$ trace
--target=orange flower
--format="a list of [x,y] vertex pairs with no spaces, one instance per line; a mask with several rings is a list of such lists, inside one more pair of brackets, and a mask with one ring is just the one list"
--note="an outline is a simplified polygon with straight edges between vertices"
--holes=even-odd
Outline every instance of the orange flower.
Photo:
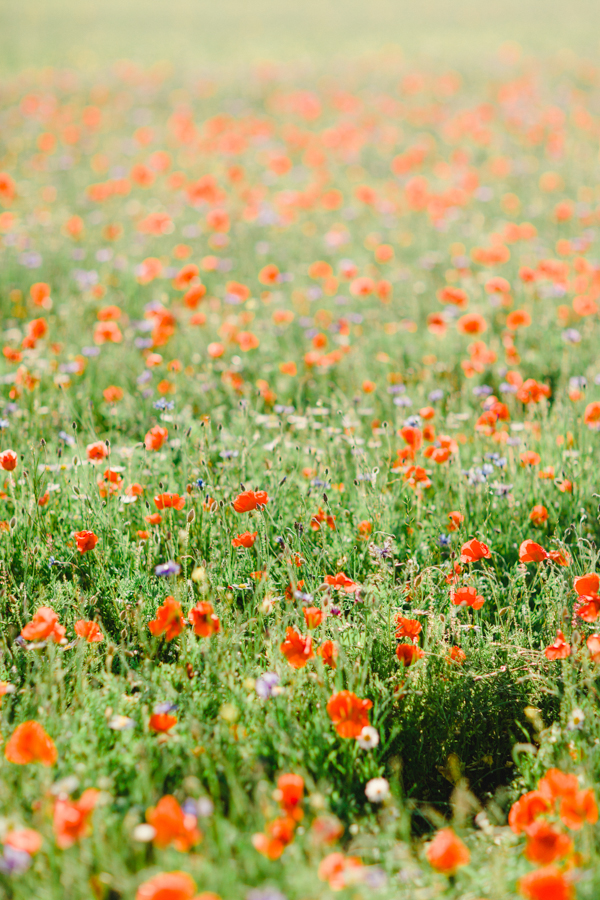
[[553,864],[534,871],[522,877],[518,883],[519,893],[528,900],[572,900],[575,896],[573,887],[569,882],[566,875]]
[[202,834],[197,828],[197,818],[193,815],[185,814],[176,799],[170,795],[165,795],[155,807],[149,808],[146,812],[146,820],[156,831],[153,842],[156,846],[162,848],[172,845],[180,852],[186,852],[202,839]]
[[483,606],[485,601],[483,596],[477,594],[476,588],[471,586],[463,586],[451,592],[452,604],[459,606],[467,606],[477,610]]
[[553,550],[548,552],[548,559],[556,564],[560,566],[567,567],[571,564],[571,558],[569,553],[565,550],[562,550]]
[[74,629],[77,635],[84,638],[89,643],[101,642],[105,639],[97,623],[92,621],[87,621],[82,619],[75,622]]
[[310,659],[314,657],[314,653],[312,647],[312,637],[309,635],[304,636],[299,634],[293,627],[286,627],[286,637],[280,646],[280,650],[292,667],[297,669],[305,666]]
[[64,637],[66,632],[66,628],[59,624],[56,612],[51,607],[40,607],[34,615],[32,620],[21,630],[21,637],[29,641],[42,641],[51,639],[55,643],[60,643]]
[[521,563],[537,562],[542,562],[548,558],[548,554],[546,550],[534,541],[529,539],[522,542],[519,549],[519,559]]
[[570,829],[575,830],[579,830],[585,822],[591,824],[595,824],[598,820],[599,813],[594,793],[591,788],[584,790],[578,790],[574,793],[568,793],[562,800],[559,811],[562,822]]
[[358,523],[357,529],[359,538],[364,539],[368,538],[372,531],[372,523],[367,520],[363,520]]
[[93,339],[95,344],[100,345],[107,343],[120,343],[122,340],[122,333],[117,323],[113,321],[108,321],[104,322],[99,322],[94,326]]
[[346,689],[332,695],[327,704],[327,712],[334,725],[339,736],[345,738],[355,738],[359,736],[364,728],[369,726],[368,710],[372,708],[372,701],[360,698],[352,692]]
[[524,404],[540,402],[544,397],[548,398],[551,394],[550,386],[539,383],[534,379],[526,379],[519,388],[516,394],[516,398]]
[[481,314],[477,313],[467,313],[457,320],[457,330],[464,334],[479,334],[484,333],[487,329],[487,322]]
[[321,523],[326,522],[329,528],[336,531],[335,516],[327,514],[320,506],[317,513],[311,517],[310,526],[313,531],[320,531]]
[[521,467],[534,466],[539,465],[541,458],[539,454],[533,451],[526,451],[520,454]]
[[351,856],[346,857],[342,852],[334,852],[327,855],[321,862],[318,868],[318,876],[321,881],[326,881],[332,891],[339,891],[361,879],[363,872],[363,865],[359,858]]
[[10,449],[7,449],[0,454],[0,467],[5,471],[12,471],[17,467],[18,457],[16,452]]
[[457,646],[453,646],[450,651],[447,657],[448,662],[461,664],[466,661],[466,654],[461,648]]
[[352,580],[342,572],[341,572],[334,576],[329,575],[325,576],[325,582],[326,584],[338,589],[343,590],[347,593],[357,593],[360,589],[360,585]]
[[83,530],[74,534],[75,539],[78,551],[82,554],[90,551],[94,549],[98,541],[98,537],[93,531]]
[[437,291],[436,297],[441,303],[453,305],[460,309],[465,309],[468,305],[468,295],[463,289],[450,286],[445,286],[445,287]]
[[598,429],[600,426],[600,401],[594,401],[587,405],[584,411],[584,423],[589,427],[593,429]]
[[154,732],[159,733],[166,733],[177,724],[177,717],[165,712],[163,713],[154,713],[150,716],[149,723],[149,729]]
[[322,658],[323,664],[336,670],[336,661],[338,654],[338,648],[335,642],[331,640],[327,640],[316,649],[316,654]]
[[527,840],[525,851],[526,857],[531,861],[542,865],[554,862],[569,854],[573,847],[572,840],[565,834],[559,831],[547,821],[539,819],[526,828]]
[[42,835],[35,830],[27,828],[10,830],[4,837],[3,842],[11,848],[25,852],[32,856],[40,850],[43,842]]
[[311,630],[315,629],[322,623],[324,616],[324,612],[316,607],[307,607],[303,609],[303,612],[307,628]]
[[87,459],[94,462],[101,461],[105,459],[109,454],[109,450],[106,444],[102,441],[98,441],[87,445],[86,450]]
[[154,501],[156,508],[160,510],[169,508],[173,508],[177,510],[182,510],[185,505],[185,497],[181,496],[177,493],[162,493],[154,497]]
[[458,530],[464,521],[464,515],[458,511],[452,511],[448,514],[449,522],[448,526],[448,531],[452,532]]
[[103,396],[106,402],[110,403],[114,403],[118,402],[123,398],[124,394],[123,389],[117,386],[112,385],[103,390]]
[[157,611],[156,619],[148,623],[148,628],[155,637],[164,634],[167,641],[171,641],[183,631],[185,627],[185,622],[183,617],[180,603],[176,601],[173,596],[168,596]]
[[579,782],[575,775],[563,772],[557,768],[551,768],[546,773],[538,782],[538,789],[550,802],[574,796],[579,789]]
[[542,505],[537,505],[533,507],[529,517],[533,524],[539,526],[545,523],[548,519],[548,511],[546,507]]
[[530,326],[532,321],[529,313],[524,310],[513,310],[507,317],[506,325],[509,330],[514,331],[518,329]]
[[92,788],[85,791],[77,801],[72,801],[67,798],[59,797],[54,804],[53,827],[58,847],[62,849],[68,848],[90,833],[91,829],[89,820],[96,804],[100,793],[98,790]]
[[418,620],[406,618],[399,614],[397,614],[395,620],[397,625],[395,635],[397,639],[404,637],[409,637],[411,640],[419,636],[422,630],[422,625]]
[[234,510],[239,513],[249,512],[265,506],[270,501],[266,491],[256,491],[248,490],[239,494],[233,503]]
[[526,793],[513,804],[509,813],[508,822],[510,827],[515,834],[519,834],[531,825],[537,818],[537,817],[550,810],[550,803],[547,797],[541,791],[537,790]]
[[58,757],[57,751],[54,743],[41,725],[36,720],[30,720],[19,725],[12,734],[5,748],[5,756],[8,761],[20,765],[24,765],[34,762],[39,762],[45,766],[54,765]]
[[487,559],[491,558],[491,552],[488,546],[484,543],[474,538],[464,544],[461,549],[460,562],[464,564],[467,563],[475,562],[481,559]]
[[141,885],[137,891],[135,900],[193,900],[196,888],[195,882],[187,873],[176,871],[157,874]]
[[396,648],[396,655],[399,661],[405,668],[409,666],[418,659],[422,658],[424,655],[424,651],[413,643],[399,643]]
[[279,818],[268,824],[265,830],[267,834],[254,834],[252,837],[252,843],[256,850],[271,860],[279,859],[283,852],[286,846],[290,844],[293,839],[296,824],[293,818],[287,816]]
[[252,548],[256,540],[257,532],[250,533],[248,530],[232,539],[232,547],[237,548],[243,547],[247,549]]
[[437,871],[450,876],[454,875],[458,869],[468,864],[470,859],[470,852],[466,846],[450,828],[444,828],[437,832],[433,840],[427,845],[426,856],[431,866]]
[[590,654],[591,658],[594,663],[600,663],[600,635],[590,635],[587,639],[586,644]]
[[207,601],[200,601],[189,611],[188,618],[193,627],[194,632],[197,636],[204,637],[208,637],[220,631],[220,621],[218,617],[214,612],[212,604]]
[[168,430],[164,427],[156,425],[146,433],[144,440],[145,446],[147,451],[159,451],[168,438]]
[[600,575],[594,573],[590,573],[582,576],[579,576],[574,579],[574,587],[576,592],[579,596],[584,595],[598,595],[600,587]]
[[555,642],[546,648],[544,653],[548,660],[558,660],[567,658],[570,656],[571,650],[570,646],[566,641],[562,631],[558,630]]
[[289,773],[280,775],[277,782],[277,794],[276,798],[281,806],[288,814],[297,819],[297,815],[300,811],[299,806],[304,794],[304,783],[303,778],[299,775]]

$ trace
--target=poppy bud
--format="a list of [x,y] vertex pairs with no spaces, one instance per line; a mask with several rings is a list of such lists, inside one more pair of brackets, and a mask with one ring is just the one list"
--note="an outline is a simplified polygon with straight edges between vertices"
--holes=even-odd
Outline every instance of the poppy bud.
[[188,524],[192,524],[194,522],[195,518],[195,511],[196,510],[192,509],[188,512],[186,519],[187,517],[187,522]]

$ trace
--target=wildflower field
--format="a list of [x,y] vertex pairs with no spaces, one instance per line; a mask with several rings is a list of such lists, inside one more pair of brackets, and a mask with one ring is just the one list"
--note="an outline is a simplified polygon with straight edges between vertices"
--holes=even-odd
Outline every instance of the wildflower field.
[[594,900],[600,896],[597,780],[600,775],[600,355],[600,68],[591,56],[561,53],[536,58],[505,42],[476,67],[409,59],[393,47],[352,64],[255,62],[240,70],[189,71],[171,63],[110,62],[102,66],[15,67],[0,80],[0,844],[0,896],[16,900],[314,900],[326,899]]

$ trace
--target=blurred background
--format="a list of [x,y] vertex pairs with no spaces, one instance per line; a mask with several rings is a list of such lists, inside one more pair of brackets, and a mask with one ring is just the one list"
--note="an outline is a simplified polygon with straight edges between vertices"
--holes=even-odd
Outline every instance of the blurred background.
[[505,41],[518,41],[526,52],[545,54],[567,49],[583,55],[595,55],[600,48],[600,0],[0,0],[0,72],[50,65],[93,68],[125,57],[147,65],[163,59],[189,68],[218,63],[225,65],[267,59],[279,61],[305,59],[318,60],[367,54],[387,47],[400,48],[407,56],[438,57],[449,63],[480,62]]

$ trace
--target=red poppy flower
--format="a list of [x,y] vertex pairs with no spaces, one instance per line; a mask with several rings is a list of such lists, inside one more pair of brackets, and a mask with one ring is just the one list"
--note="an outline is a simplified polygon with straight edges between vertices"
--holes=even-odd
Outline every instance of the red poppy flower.
[[330,586],[338,589],[343,590],[347,593],[355,593],[360,590],[360,585],[352,580],[342,572],[341,572],[334,576],[329,575],[325,576],[325,583]]
[[83,554],[94,549],[98,541],[98,536],[93,531],[83,530],[74,534],[75,539],[78,551]]
[[431,866],[437,871],[450,876],[454,875],[458,869],[468,864],[470,859],[470,852],[461,839],[449,828],[444,828],[437,833],[432,841],[427,845],[426,856]]
[[328,640],[323,642],[320,646],[316,648],[316,654],[321,657],[324,665],[336,670],[336,661],[338,654],[338,648],[335,642],[331,640]]
[[280,775],[277,782],[277,799],[280,805],[288,814],[292,815],[299,811],[298,807],[303,797],[304,791],[304,783],[303,778],[299,775],[290,773]]
[[299,634],[293,627],[286,627],[286,637],[280,646],[280,650],[286,658],[289,664],[294,668],[303,668],[314,655],[312,644],[312,637],[309,635],[304,636]]
[[149,808],[146,812],[146,820],[156,831],[152,842],[158,847],[163,848],[171,845],[181,852],[186,852],[202,839],[202,833],[196,828],[197,820],[195,816],[184,813],[175,797],[166,794],[155,807]]
[[533,507],[533,508],[529,516],[530,519],[534,525],[539,526],[545,523],[548,519],[548,511],[545,506],[540,504]]
[[546,648],[544,653],[548,660],[561,660],[569,657],[571,652],[571,647],[566,641],[562,631],[558,630],[555,642]]
[[311,630],[315,629],[323,622],[324,614],[322,610],[316,607],[307,607],[303,609],[303,613],[307,627]]
[[419,636],[422,630],[422,624],[417,620],[403,617],[401,614],[397,614],[395,619],[396,623],[396,629],[395,634],[396,638],[409,637],[411,640]]
[[100,793],[98,790],[92,788],[84,791],[79,800],[73,801],[67,798],[59,798],[54,802],[53,825],[57,846],[61,849],[65,849],[73,845],[90,833],[91,828],[89,820],[96,804]]
[[364,728],[369,725],[368,711],[372,708],[372,701],[360,698],[351,691],[344,690],[332,695],[327,704],[327,712],[334,725],[337,732],[342,738],[355,738],[359,736]]
[[567,875],[555,866],[549,865],[531,872],[521,878],[518,883],[519,892],[527,900],[572,900],[575,896],[574,888],[568,880]]
[[185,622],[183,617],[180,603],[176,601],[173,596],[168,596],[157,611],[156,619],[148,623],[148,628],[154,636],[165,635],[166,641],[171,641],[183,631],[185,627]]
[[55,611],[49,607],[40,607],[36,612],[30,622],[21,630],[21,637],[28,641],[38,641],[51,640],[55,643],[60,643],[64,637],[66,632],[66,628],[59,624],[58,617]]
[[573,793],[569,793],[562,799],[559,811],[562,823],[572,830],[578,830],[582,827],[584,823],[595,824],[598,820],[599,815],[598,808],[594,793],[592,789],[578,790]]
[[248,549],[252,548],[256,540],[258,532],[251,533],[248,530],[232,539],[232,546],[235,548],[240,548],[242,547]]
[[448,531],[452,532],[457,530],[461,526],[464,521],[464,515],[458,511],[452,511],[448,514],[449,522],[448,526]]
[[200,601],[189,611],[188,618],[193,627],[194,632],[197,636],[204,637],[208,637],[220,631],[220,621],[218,617],[214,612],[212,604],[207,601]]
[[38,762],[47,767],[55,764],[58,754],[54,743],[41,724],[34,720],[30,720],[19,725],[14,731],[5,747],[5,756],[8,761],[20,765],[24,765],[34,762]]
[[462,564],[475,562],[481,559],[487,559],[491,558],[491,552],[489,547],[484,543],[474,538],[464,544],[461,549],[460,561]]
[[0,467],[5,471],[12,471],[16,468],[18,461],[18,457],[15,451],[8,449],[0,453]]
[[510,827],[515,834],[520,834],[535,821],[541,815],[550,810],[550,803],[547,797],[541,791],[537,790],[528,792],[521,797],[513,804],[509,813],[508,822]]
[[521,563],[542,562],[548,558],[548,553],[542,546],[529,539],[522,542],[519,549],[519,558]]
[[459,606],[467,606],[477,610],[483,606],[485,601],[483,596],[477,594],[476,588],[471,586],[463,586],[451,592],[452,604]]
[[109,450],[104,441],[97,441],[86,446],[86,453],[87,459],[93,462],[100,462],[109,456]]
[[74,629],[77,635],[84,638],[89,643],[94,643],[103,641],[104,637],[97,623],[93,621],[87,621],[82,619],[75,622]]
[[400,663],[405,667],[412,665],[412,663],[424,656],[424,651],[416,645],[411,643],[399,643],[396,648],[396,655]]
[[177,724],[177,717],[168,713],[154,713],[150,716],[149,723],[149,729],[154,732],[159,733],[166,733]]
[[169,508],[173,508],[177,510],[181,510],[184,508],[186,499],[185,496],[181,496],[177,493],[162,493],[154,497],[154,501],[156,508],[160,510]]
[[196,889],[195,881],[186,873],[176,871],[159,873],[139,886],[135,900],[193,900]]
[[557,861],[571,852],[573,845],[572,840],[565,834],[559,831],[550,823],[543,819],[539,819],[526,828],[527,841],[525,851],[526,857],[532,862],[543,865]]
[[268,495],[266,491],[256,491],[248,490],[239,494],[233,503],[234,510],[239,513],[249,512],[265,506],[269,501]]
[[147,451],[159,451],[168,438],[168,431],[165,427],[156,425],[146,433],[144,440],[145,446]]

